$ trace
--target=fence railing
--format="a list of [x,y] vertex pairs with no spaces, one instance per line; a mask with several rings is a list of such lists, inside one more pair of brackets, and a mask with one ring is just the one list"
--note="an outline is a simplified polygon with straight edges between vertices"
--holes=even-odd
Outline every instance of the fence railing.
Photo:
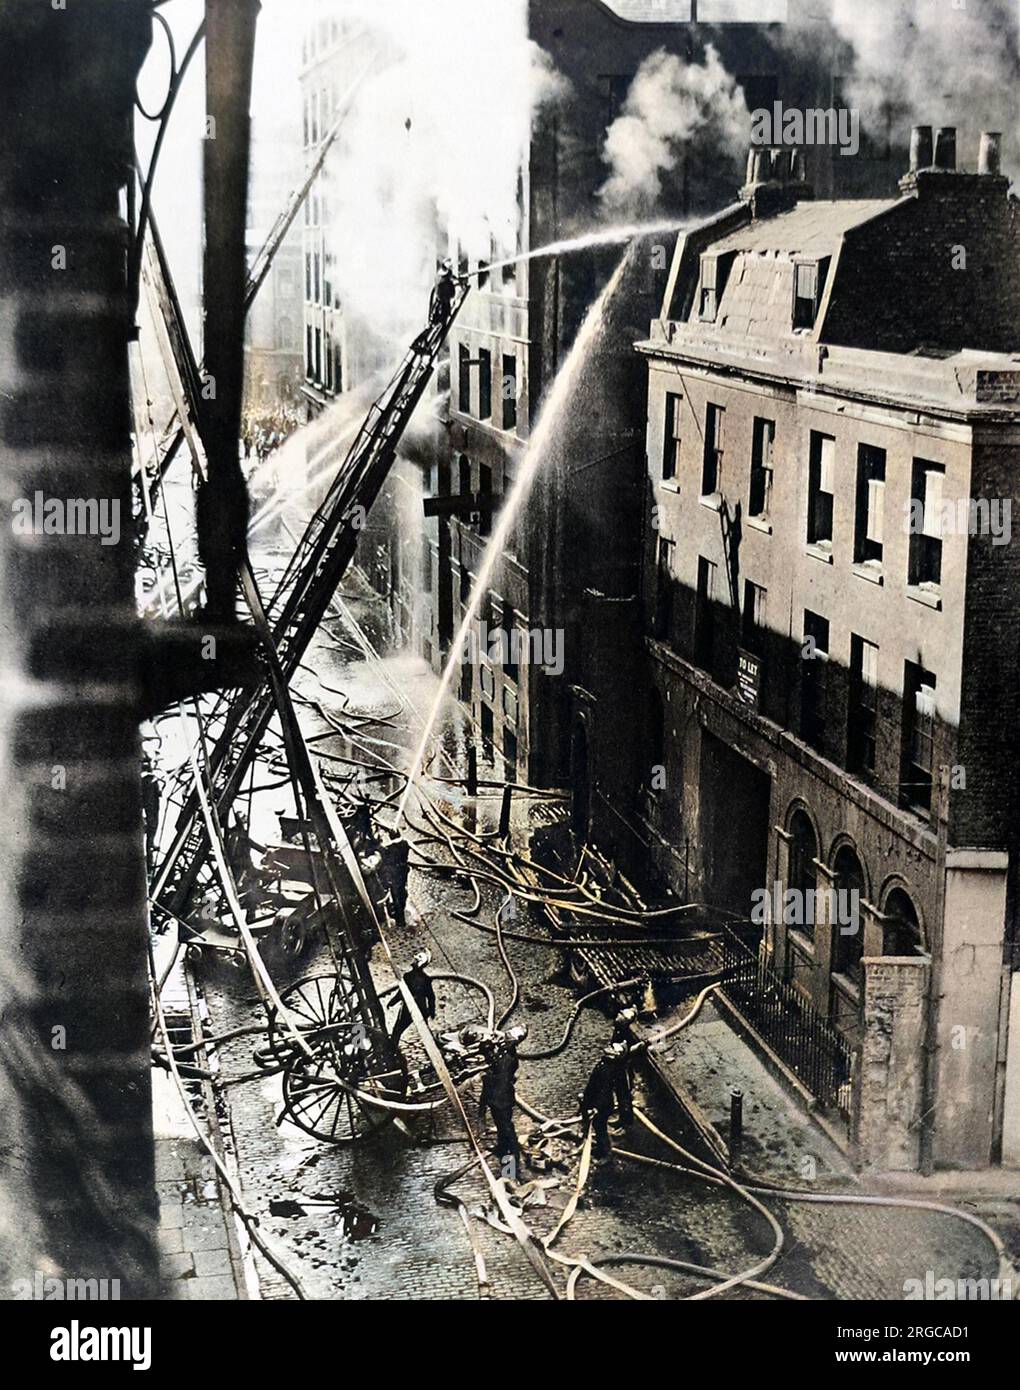
[[774,971],[764,956],[729,930],[723,930],[723,957],[726,974],[723,992],[783,1062],[811,1092],[821,1109],[838,1113],[849,1127],[851,1118],[854,1069],[854,1049],[798,991]]

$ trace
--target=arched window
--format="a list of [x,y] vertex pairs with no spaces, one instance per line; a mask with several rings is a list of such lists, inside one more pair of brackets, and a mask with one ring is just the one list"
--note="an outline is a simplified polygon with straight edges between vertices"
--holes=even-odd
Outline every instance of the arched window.
[[808,893],[814,894],[817,886],[817,874],[814,861],[818,858],[818,846],[814,828],[809,816],[803,810],[797,809],[789,822],[789,833],[791,837],[789,857],[789,889],[803,895],[801,902],[802,907],[810,901],[813,910],[800,913],[804,933],[813,937],[815,920],[813,906],[816,899],[807,897]]
[[887,919],[883,928],[883,954],[887,956],[910,956],[924,953],[924,949],[917,912],[912,900],[904,889],[897,887],[889,891],[883,912]]
[[834,882],[833,887],[837,895],[834,927],[833,972],[848,977],[856,986],[862,982],[863,932],[863,916],[860,905],[865,895],[865,878],[863,868],[857,855],[849,845],[844,845],[838,851],[833,861]]
[[285,350],[293,348],[294,342],[294,323],[291,317],[283,315],[277,320],[276,331],[276,345],[277,349]]

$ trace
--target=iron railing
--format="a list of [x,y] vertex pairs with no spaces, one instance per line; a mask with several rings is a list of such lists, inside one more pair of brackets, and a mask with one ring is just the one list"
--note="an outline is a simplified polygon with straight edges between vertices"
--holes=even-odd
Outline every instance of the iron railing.
[[849,1127],[851,1121],[855,1050],[804,997],[801,992],[775,972],[761,950],[754,949],[730,930],[723,930],[722,945],[725,973],[724,994],[782,1061],[810,1091],[823,1111],[838,1113]]

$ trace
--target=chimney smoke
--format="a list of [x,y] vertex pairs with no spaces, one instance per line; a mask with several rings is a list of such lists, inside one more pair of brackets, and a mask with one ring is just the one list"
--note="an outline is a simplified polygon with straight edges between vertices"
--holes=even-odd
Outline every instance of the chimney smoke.
[[944,171],[956,171],[956,127],[941,127],[935,132],[934,151],[934,167]]

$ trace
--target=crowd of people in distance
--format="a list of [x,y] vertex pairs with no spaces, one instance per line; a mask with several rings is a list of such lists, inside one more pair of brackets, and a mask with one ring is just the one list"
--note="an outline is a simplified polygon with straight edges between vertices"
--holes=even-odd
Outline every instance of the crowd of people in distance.
[[259,414],[246,414],[242,422],[241,441],[245,463],[260,463],[282,444],[303,422],[298,410],[287,406],[281,406],[272,411]]

